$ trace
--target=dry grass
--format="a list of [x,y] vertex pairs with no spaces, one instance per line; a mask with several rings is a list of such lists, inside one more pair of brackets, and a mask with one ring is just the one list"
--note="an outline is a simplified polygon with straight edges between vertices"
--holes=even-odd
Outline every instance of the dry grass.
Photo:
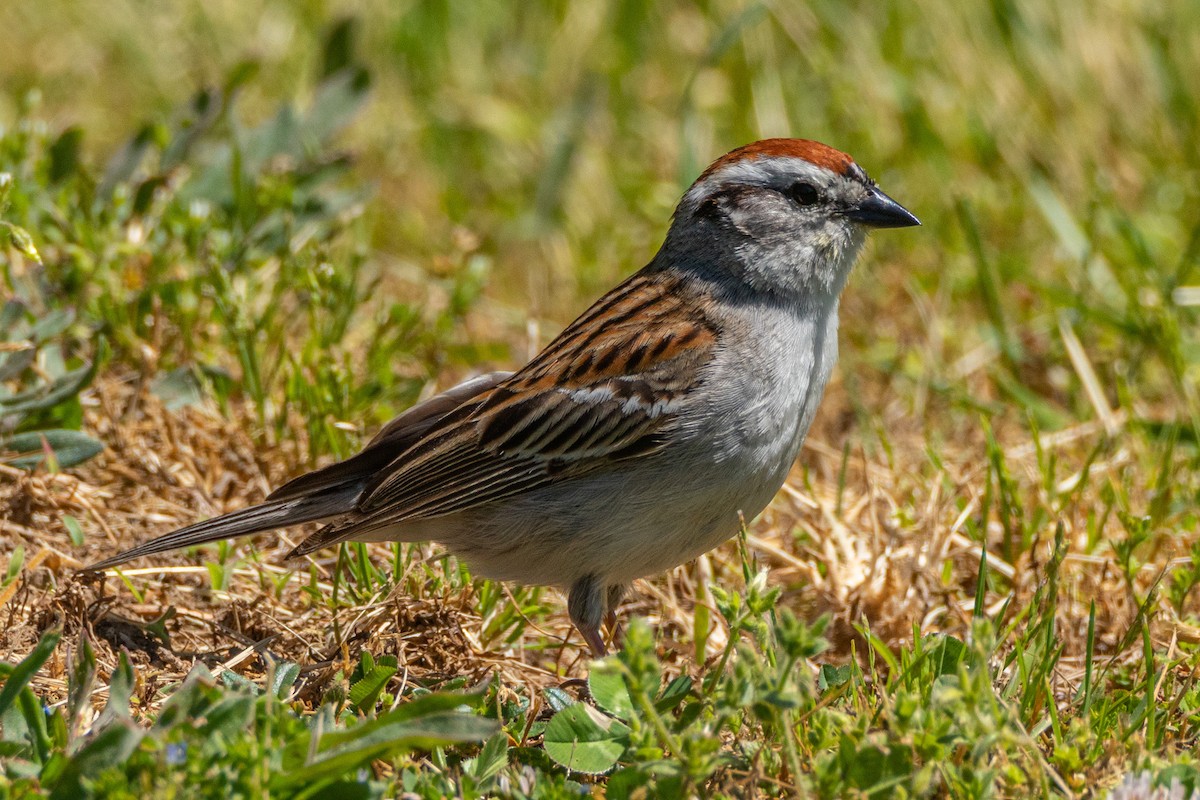
[[[334,553],[320,553],[297,566],[281,559],[299,538],[286,532],[239,544],[225,588],[215,590],[209,570],[196,555],[172,554],[129,565],[122,578],[81,579],[73,573],[83,563],[199,518],[250,505],[295,472],[305,444],[297,439],[268,450],[254,445],[250,410],[236,406],[227,420],[210,409],[167,410],[135,377],[109,375],[88,392],[88,425],[111,445],[102,457],[70,474],[32,475],[5,468],[0,524],[5,539],[33,554],[4,596],[0,660],[19,661],[49,626],[63,625],[68,640],[87,634],[103,670],[111,671],[123,649],[138,668],[140,711],[152,714],[169,693],[158,690],[181,680],[196,663],[261,680],[273,659],[303,664],[305,700],[318,702],[334,681],[349,673],[362,649],[399,657],[401,682],[432,687],[465,675],[471,685],[496,672],[509,686],[553,686],[586,675],[587,654],[562,611],[532,622],[515,645],[485,647],[472,585],[447,595],[434,590],[394,591],[337,609],[299,589],[306,582],[327,596],[333,592]],[[868,653],[864,627],[894,650],[912,642],[913,633],[943,632],[968,637],[981,551],[963,527],[978,516],[987,478],[982,435],[941,452],[941,469],[931,470],[918,421],[897,413],[880,423],[890,438],[886,460],[842,448],[848,411],[841,386],[834,384],[794,476],[747,536],[748,548],[785,590],[784,603],[808,615],[832,614],[830,662]],[[1110,447],[1107,457],[1090,463],[1091,480],[1060,514],[1069,548],[1064,562],[1058,627],[1065,649],[1056,678],[1065,697],[1082,679],[1089,602],[1096,600],[1096,656],[1137,658],[1140,643],[1126,641],[1139,606],[1115,559],[1085,553],[1088,510],[1104,474],[1128,468],[1134,457],[1124,448]],[[691,646],[696,603],[710,603],[704,584],[739,585],[742,570],[733,541],[697,562],[638,584],[623,613],[644,616],[656,627],[670,671],[695,674],[702,669]],[[1048,524],[1016,561],[1007,564],[993,545],[987,563],[999,578],[984,599],[989,616],[1022,608],[1032,601],[1052,547],[1053,529]],[[1042,437],[1040,450],[1055,453],[1069,484],[1105,435],[1102,424],[1086,423]],[[1022,492],[1038,492],[1037,446],[1015,426],[1002,434],[1002,447]],[[1188,561],[1181,547],[1162,546],[1140,570],[1134,589],[1143,593],[1171,566]],[[1156,645],[1173,655],[1177,642],[1197,643],[1197,629],[1164,617],[1155,624]],[[39,692],[50,701],[62,700],[64,662],[60,657],[34,680]],[[86,547],[74,547],[60,518],[66,513],[80,519],[88,533]],[[370,545],[375,560],[385,569],[392,559],[391,546]],[[707,640],[709,658],[724,647],[724,630]],[[165,618],[169,645],[147,627]],[[1002,540],[1001,522],[987,521],[993,540]],[[421,549],[427,559],[437,560],[435,548]],[[401,577],[397,586],[422,586]],[[1116,536],[1114,518],[1105,533]]]
[[[42,698],[62,700],[66,660],[86,631],[102,669],[98,705],[122,650],[137,664],[139,710],[151,716],[194,663],[261,679],[274,659],[301,663],[304,709],[343,688],[361,652],[396,655],[401,667],[387,691],[499,676],[502,692],[545,703],[544,686],[577,687],[589,664],[556,594],[472,581],[433,548],[364,547],[379,576],[366,581],[355,549],[285,564],[288,537],[159,557],[98,581],[79,582],[74,567],[166,530],[256,501],[280,481],[351,447],[419,393],[478,369],[513,367],[605,288],[649,258],[680,189],[719,151],[764,135],[809,135],[845,149],[927,223],[922,229],[875,238],[842,303],[841,364],[793,477],[744,540],[782,594],[777,610],[833,619],[821,662],[869,664],[847,690],[830,689],[801,721],[789,728],[814,738],[807,777],[826,781],[845,747],[908,752],[909,787],[969,797],[988,769],[1010,794],[1096,792],[1126,769],[1188,760],[1196,739],[1197,591],[1178,589],[1200,573],[1200,404],[1195,289],[1200,240],[1198,223],[1195,4],[993,2],[985,7],[911,3],[546,4],[515,15],[500,1],[472,6],[347,0],[329,7],[361,15],[362,58],[374,77],[372,103],[313,158],[324,168],[350,147],[355,167],[292,204],[311,175],[293,159],[274,160],[249,177],[257,192],[193,215],[186,182],[224,169],[209,158],[290,97],[311,98],[330,21],[303,4],[217,0],[170,10],[48,2],[0,8],[5,28],[26,45],[0,52],[0,116],[20,123],[3,131],[2,167],[16,176],[10,220],[31,230],[48,268],[21,274],[18,254],[0,253],[13,290],[45,280],[47,309],[76,308],[80,319],[62,344],[70,366],[96,354],[89,337],[108,336],[114,354],[84,398],[83,428],[108,446],[102,456],[64,475],[28,474],[0,466],[0,547],[20,574],[0,590],[0,660],[20,660],[44,631],[62,623],[67,639],[32,682]],[[961,740],[930,757],[890,703],[913,686],[888,676],[918,672],[914,638],[945,631],[975,647],[981,617],[995,622],[994,685],[949,726],[964,740],[980,732],[962,721],[996,698],[1021,736],[966,759]],[[623,612],[650,620],[667,675],[713,676],[727,638],[711,586],[744,589],[746,568],[736,539],[696,562],[639,583]],[[146,163],[99,213],[92,192],[108,155],[148,117],[184,140],[182,99],[199,83],[221,86],[247,54],[262,66],[235,109],[169,176]],[[204,373],[211,405],[166,411],[148,384],[177,367]],[[786,789],[786,772],[749,756],[705,785]],[[727,753],[754,741],[784,752],[788,727],[740,719],[720,732]],[[66,124],[86,130],[75,173],[47,181],[46,154]],[[375,181],[374,198],[290,226],[308,204]],[[127,199],[162,176],[154,203],[134,214]],[[695,629],[706,608],[716,628],[696,654]],[[919,701],[928,712],[940,678],[925,676]],[[63,515],[80,520],[86,541],[73,545]],[[170,608],[169,642],[150,629]],[[939,757],[950,765],[940,779],[924,774]],[[70,408],[48,422],[80,427]]]

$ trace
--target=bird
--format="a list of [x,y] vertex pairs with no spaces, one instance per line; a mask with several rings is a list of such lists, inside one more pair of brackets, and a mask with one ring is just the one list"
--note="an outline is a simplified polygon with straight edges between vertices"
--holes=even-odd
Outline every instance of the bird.
[[720,545],[765,508],[783,484],[801,448],[837,360],[838,302],[869,230],[921,225],[917,217],[885,193],[848,154],[810,139],[771,138],[741,146],[716,159],[682,195],[660,248],[648,264],[601,297],[519,370],[477,375],[410,408],[385,425],[358,454],[284,483],[263,502],[176,530],[84,568],[93,573],[151,554],[317,521],[326,523],[287,554],[295,558],[344,541],[437,542],[481,577],[563,589],[570,619],[597,658],[607,653],[602,623],[614,630],[616,609],[633,580],[672,569]]

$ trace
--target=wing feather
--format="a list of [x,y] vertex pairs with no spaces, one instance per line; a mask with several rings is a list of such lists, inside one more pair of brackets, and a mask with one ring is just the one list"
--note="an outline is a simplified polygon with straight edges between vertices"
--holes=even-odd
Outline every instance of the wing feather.
[[449,415],[370,481],[359,500],[357,518],[346,522],[345,535],[417,518],[430,518],[469,509],[607,467],[618,461],[644,456],[662,448],[687,390],[699,380],[702,367],[714,356],[717,326],[703,313],[703,300],[678,281],[645,269],[597,302],[522,370],[480,396],[469,414]]
[[359,454],[300,476],[279,487],[267,497],[266,501],[279,501],[307,497],[317,492],[365,481],[392,462],[428,433],[441,419],[458,411],[478,396],[493,389],[513,374],[508,372],[493,372],[469,379],[408,409],[387,423]]

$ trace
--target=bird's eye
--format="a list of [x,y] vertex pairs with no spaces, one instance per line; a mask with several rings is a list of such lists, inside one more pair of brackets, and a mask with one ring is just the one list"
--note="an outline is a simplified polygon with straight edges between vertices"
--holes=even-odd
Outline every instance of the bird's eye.
[[812,184],[802,181],[791,184],[785,194],[792,200],[802,206],[808,206],[817,203],[820,198],[818,190]]

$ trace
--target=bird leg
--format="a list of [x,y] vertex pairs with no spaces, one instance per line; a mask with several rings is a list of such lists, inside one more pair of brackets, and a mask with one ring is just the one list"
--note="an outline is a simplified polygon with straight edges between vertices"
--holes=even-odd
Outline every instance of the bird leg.
[[609,631],[610,640],[615,648],[620,650],[623,638],[623,631],[617,613],[617,608],[628,590],[628,585],[615,584],[607,587],[605,623]]
[[606,611],[606,589],[595,575],[586,575],[577,580],[570,588],[568,598],[568,612],[573,623],[583,636],[595,657],[603,657],[606,653],[605,644],[600,632],[600,626]]

